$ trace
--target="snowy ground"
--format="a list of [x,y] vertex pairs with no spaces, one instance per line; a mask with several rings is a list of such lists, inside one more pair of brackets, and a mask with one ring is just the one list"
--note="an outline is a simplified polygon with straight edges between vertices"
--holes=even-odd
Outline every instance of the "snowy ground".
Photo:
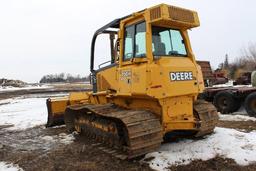
[[[201,160],[205,161],[213,158],[219,156],[225,158],[229,158],[234,159],[237,164],[242,165],[248,165],[256,162],[256,131],[248,132],[242,132],[234,129],[217,127],[212,135],[210,135],[201,140],[182,140],[178,142],[172,143],[167,143],[161,146],[157,152],[151,153],[146,155],[144,160],[147,160],[149,158],[155,158],[148,162],[151,168],[159,171],[166,170],[171,166],[176,165],[185,165],[190,163],[195,160]],[[238,111],[232,114],[223,114],[219,113],[219,119],[222,121],[256,121],[256,118],[248,116],[244,108],[242,106]]]
[[[234,159],[237,164],[242,165],[248,165],[256,161],[256,131],[248,132],[242,132],[234,129],[224,128],[217,127],[214,133],[200,140],[182,140],[178,142],[172,143],[167,143],[161,146],[159,150],[153,153],[147,154],[144,160],[147,160],[147,158],[155,158],[148,162],[151,168],[158,170],[168,170],[169,167],[173,165],[185,165],[195,160],[201,160],[205,161],[213,158],[217,156]],[[242,107],[239,111],[233,114],[225,115],[219,113],[219,117],[221,121],[256,121],[256,118],[248,116]]]
[[[252,162],[256,162],[256,131],[244,133],[234,129],[216,127],[214,134],[208,136],[203,139],[197,140],[182,140],[178,142],[166,143],[161,146],[157,152],[147,154],[145,158],[155,157],[149,163],[150,167],[157,170],[164,170],[173,165],[182,165],[187,164],[196,159],[207,160],[218,156],[234,159],[239,165],[247,165]],[[2,129],[1,131],[20,131],[40,125],[43,127],[47,120],[47,116],[46,99],[51,96],[55,96],[57,95],[29,95],[29,96],[0,100],[0,126],[9,125],[10,127]],[[26,139],[26,131],[21,131],[21,133],[13,135],[11,132],[0,137],[0,144],[6,145],[11,142],[10,146],[16,149],[29,150],[41,149],[45,151],[48,151],[55,148],[60,145],[64,145],[72,143],[75,137],[71,134],[60,133],[49,135],[43,135],[36,133],[33,139],[29,138]],[[256,121],[256,119],[245,115],[223,115],[219,114],[221,121]],[[16,166],[8,165],[6,163],[0,162],[0,171],[2,167],[3,169],[9,171],[5,168],[15,169]],[[60,94],[58,96],[62,96],[66,94]]]
[[[46,100],[48,97],[55,96],[53,97],[67,95],[65,94],[57,94],[47,95],[41,94],[43,95],[31,95],[26,97],[22,97],[10,99],[0,100],[0,115],[1,119],[0,122],[0,126],[3,127],[3,130],[10,131],[19,131],[23,130],[37,126],[40,126],[44,128],[47,121],[47,115]],[[44,150],[48,150],[52,148],[57,144],[68,144],[74,141],[74,136],[71,134],[68,135],[64,133],[58,135],[48,136],[38,136],[33,139],[26,139],[25,134],[21,134],[20,137],[12,137],[12,135],[8,135],[1,140],[0,144],[8,144],[8,142],[12,142],[11,146],[19,149],[22,148],[28,150],[32,150],[40,148]]]
[[256,121],[256,118],[254,117],[248,117],[250,116],[236,114],[236,115],[223,114],[219,114],[219,119],[223,121]]
[[0,171],[22,171],[24,170],[20,168],[16,165],[10,164],[4,162],[0,162]]
[[233,81],[228,81],[227,83],[223,84],[213,85],[213,87],[229,87],[233,86]]
[[2,100],[0,100],[0,118],[1,116],[0,125],[3,126],[11,126],[5,129],[14,130],[19,130],[33,127],[38,125],[42,125],[46,124],[47,120],[47,116],[46,99],[51,96],[62,96],[66,94],[59,94],[57,95],[31,95],[27,97],[21,97]]
[[252,85],[239,85],[233,86],[233,81],[231,80],[226,83],[224,84],[213,85],[212,87],[252,87]]
[[169,143],[162,145],[160,149],[156,152],[152,153],[146,155],[146,158],[154,157],[154,159],[149,162],[151,168],[158,170],[165,170],[172,165],[184,165],[189,163],[194,160],[199,159],[204,160],[208,160],[217,156],[220,156],[224,158],[230,158],[235,160],[238,164],[243,165],[247,165],[253,162],[256,162],[256,131],[248,133],[240,132],[236,130],[232,129],[222,128],[217,127],[212,135],[208,136],[204,139],[200,140],[186,140],[174,143]]
[[45,103],[47,99],[43,98],[38,98],[18,99],[20,98],[12,100],[9,104],[8,104],[0,106],[0,110],[1,116],[0,125],[12,125],[14,126],[7,128],[10,129],[24,129],[44,124],[47,122],[47,111]]
[[24,87],[14,87],[10,86],[4,87],[0,86],[0,92],[9,91],[26,90],[41,89],[53,88],[51,87],[53,86],[47,85],[35,85],[37,86],[33,85],[28,85]]
[[[51,135],[41,134],[42,130],[45,130],[45,125],[47,121],[47,116],[46,99],[52,96],[63,96],[67,94],[39,94],[35,95],[23,96],[22,97],[0,100],[0,127],[4,127],[0,131],[0,149],[7,146],[12,148],[16,150],[27,151],[33,151],[40,150],[46,153],[47,152],[58,147],[72,143],[75,139],[73,134],[60,133]],[[0,171],[23,171],[23,169],[15,165],[0,161]],[[40,126],[40,127],[29,133],[25,130],[36,126]],[[56,129],[55,127],[50,129]]]

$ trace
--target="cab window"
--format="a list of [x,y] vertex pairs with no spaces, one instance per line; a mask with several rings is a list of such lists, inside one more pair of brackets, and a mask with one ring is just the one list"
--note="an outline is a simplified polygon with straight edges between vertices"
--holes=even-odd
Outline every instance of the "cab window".
[[154,56],[187,56],[187,53],[183,38],[179,30],[170,29],[170,28],[159,27],[153,26],[152,29],[152,44],[153,52]]
[[135,47],[135,57],[145,57],[146,55],[146,33],[145,22],[139,24],[137,24],[135,28],[136,28],[135,43],[136,44]]
[[146,31],[145,22],[142,22],[134,25],[128,26],[125,29],[124,49],[124,60],[128,60],[134,57],[137,58],[146,57]]
[[125,39],[124,54],[124,60],[127,60],[132,58],[133,56],[133,51],[134,51],[133,49],[134,45],[133,47],[134,37],[134,27],[132,26],[128,26],[130,27],[126,27],[125,30]]

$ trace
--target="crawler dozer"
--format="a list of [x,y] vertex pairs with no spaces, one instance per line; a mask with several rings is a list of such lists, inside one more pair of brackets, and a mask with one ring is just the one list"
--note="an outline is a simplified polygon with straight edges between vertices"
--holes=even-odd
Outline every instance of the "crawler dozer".
[[[118,149],[119,153],[125,158],[130,159],[156,150],[161,144],[165,135],[180,134],[198,137],[212,133],[217,123],[218,119],[217,111],[213,105],[205,101],[197,99],[198,95],[204,90],[204,84],[200,66],[196,63],[189,39],[188,30],[200,25],[197,12],[165,4],[161,4],[112,21],[96,31],[92,38],[91,47],[90,65],[92,90],[91,92],[82,92],[70,93],[68,97],[54,98],[47,99],[48,113],[48,127],[59,124],[65,123],[68,131],[74,131],[87,136],[98,142],[103,143],[114,149]],[[108,34],[110,38],[110,43],[111,59],[96,68],[95,65],[95,45],[97,37],[102,34]]]

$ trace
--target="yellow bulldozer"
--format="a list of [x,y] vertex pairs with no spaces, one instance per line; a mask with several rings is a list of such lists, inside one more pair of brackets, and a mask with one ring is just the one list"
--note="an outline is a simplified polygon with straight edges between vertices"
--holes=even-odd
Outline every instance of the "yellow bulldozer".
[[[201,69],[197,64],[189,40],[188,29],[200,26],[197,12],[165,4],[161,4],[115,20],[98,29],[93,36],[91,44],[90,69],[91,73],[91,82],[93,89],[91,92],[82,92],[70,93],[68,97],[51,98],[47,100],[48,114],[48,127],[65,123],[68,131],[71,132],[75,131],[79,133],[87,136],[114,149],[118,149],[119,156],[130,159],[156,150],[162,144],[164,135],[173,133],[188,135],[198,137],[212,133],[218,121],[218,115],[215,107],[211,104],[197,99],[198,95],[204,90],[204,84]],[[105,62],[103,67],[95,68],[95,56],[94,55],[96,39],[100,34],[108,34],[110,38],[110,42],[111,58],[108,63]]]

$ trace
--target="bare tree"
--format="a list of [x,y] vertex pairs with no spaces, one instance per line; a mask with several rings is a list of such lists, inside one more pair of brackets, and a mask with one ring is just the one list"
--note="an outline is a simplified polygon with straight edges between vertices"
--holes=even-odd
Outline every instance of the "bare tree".
[[251,70],[255,70],[256,68],[256,43],[250,43],[247,49],[244,48],[242,51],[243,55],[243,57],[247,59],[247,69]]
[[241,51],[241,56],[237,57],[233,62],[229,63],[228,59],[228,55],[225,56],[225,61],[219,64],[219,69],[228,71],[227,72],[229,78],[236,79],[237,76],[242,72],[250,72],[256,70],[256,43],[250,43],[247,48],[243,48]]

